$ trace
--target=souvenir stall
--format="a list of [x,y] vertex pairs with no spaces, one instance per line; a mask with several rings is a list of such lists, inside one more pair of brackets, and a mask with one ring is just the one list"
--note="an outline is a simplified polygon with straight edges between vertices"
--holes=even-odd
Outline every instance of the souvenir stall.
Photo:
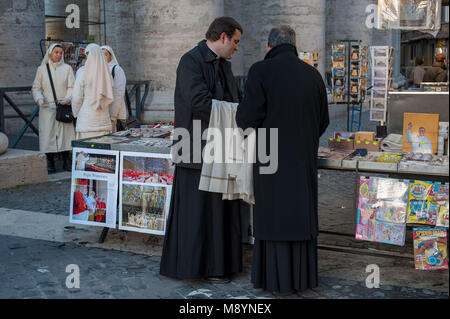
[[[371,66],[370,120],[378,122],[377,132],[358,131],[336,132],[329,139],[327,148],[318,148],[319,167],[323,169],[355,171],[354,194],[354,209],[356,225],[353,238],[359,241],[376,242],[389,245],[404,246],[407,234],[412,237],[415,269],[420,270],[448,269],[449,186],[449,140],[448,136],[449,124],[448,83],[422,83],[420,89],[408,91],[391,90],[393,67],[393,48],[389,46],[374,46],[369,49]],[[389,1],[379,0],[378,5],[377,28],[381,29],[420,30],[434,34],[439,31],[440,25],[441,2],[437,0],[415,0],[408,3],[398,0]],[[345,87],[340,86],[344,82],[345,59],[340,58],[345,47],[336,45],[333,49],[333,80],[335,101],[344,99]]]
[[[371,76],[370,109],[370,120],[380,122],[376,132],[361,131],[351,132],[335,132],[329,139],[327,148],[321,147],[318,152],[319,168],[325,169],[355,171],[354,196],[354,208],[356,224],[354,239],[401,246],[405,245],[406,230],[410,227],[414,246],[415,266],[417,270],[448,269],[447,247],[449,218],[449,165],[448,156],[449,148],[448,129],[449,125],[448,90],[448,83],[423,84],[421,90],[411,91],[395,91],[391,89],[393,57],[393,48],[388,46],[370,46]],[[347,69],[340,56],[345,49],[344,45],[333,45],[333,96],[340,101],[345,100],[345,82],[344,71]]]

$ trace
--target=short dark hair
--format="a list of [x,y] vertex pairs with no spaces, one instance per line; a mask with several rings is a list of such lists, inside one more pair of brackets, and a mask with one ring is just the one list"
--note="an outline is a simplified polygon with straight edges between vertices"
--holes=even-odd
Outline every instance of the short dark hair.
[[417,62],[418,65],[422,65],[423,63],[423,61],[420,57]]
[[225,32],[228,38],[231,39],[234,34],[236,29],[240,31],[243,35],[243,29],[241,25],[234,19],[230,17],[219,17],[214,20],[210,25],[205,35],[206,39],[211,41],[215,41],[219,40],[221,33]]
[[272,48],[278,45],[288,43],[286,44],[296,45],[296,36],[295,32],[291,27],[287,25],[284,25],[278,28],[272,28],[269,34],[268,43],[268,45]]

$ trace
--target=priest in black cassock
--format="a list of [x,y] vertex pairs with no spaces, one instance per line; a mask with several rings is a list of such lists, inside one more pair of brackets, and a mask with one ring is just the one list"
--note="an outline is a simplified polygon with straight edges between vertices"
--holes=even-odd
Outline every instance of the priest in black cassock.
[[[175,129],[183,128],[190,132],[190,159],[182,161],[176,165],[169,212],[160,269],[162,275],[179,279],[193,279],[208,278],[216,282],[228,282],[228,276],[242,271],[241,225],[239,200],[222,200],[222,194],[200,191],[199,186],[202,164],[195,159],[200,157],[206,141],[201,140],[201,150],[195,148],[193,144],[199,144],[200,136],[194,136],[194,120],[201,121],[201,133],[208,128],[212,105],[212,99],[238,103],[240,99],[240,93],[233,77],[230,60],[237,47],[244,29],[231,17],[219,17],[212,22],[206,34],[206,40],[199,41],[198,45],[183,55],[178,66],[175,93]],[[182,158],[186,150],[181,149],[178,154]]]
[[[296,48],[295,31],[288,26],[271,29],[267,46],[268,51],[263,61],[257,62],[250,68],[243,98],[237,109],[236,122],[244,130],[250,127],[267,129],[265,145],[269,151],[270,138],[269,129],[274,128],[278,129],[278,164],[276,172],[272,174],[262,174],[260,170],[264,165],[257,159],[254,168],[255,205],[254,210],[254,234],[255,238],[251,279],[254,287],[274,292],[287,293],[316,287],[318,282],[317,250],[318,218],[317,152],[320,138],[329,124],[329,118],[326,89],[320,73],[313,67],[299,59]],[[258,147],[262,146],[258,139]]]

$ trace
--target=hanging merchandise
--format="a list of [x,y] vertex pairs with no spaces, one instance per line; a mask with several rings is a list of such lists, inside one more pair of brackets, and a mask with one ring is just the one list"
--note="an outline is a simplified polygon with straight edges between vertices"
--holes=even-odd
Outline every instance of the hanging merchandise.
[[370,121],[386,121],[387,103],[387,94],[392,82],[393,64],[393,48],[386,46],[373,46],[370,48],[372,65],[372,85],[370,105]]
[[366,93],[367,61],[367,46],[361,46],[359,42],[355,43],[349,42],[347,47],[346,43],[332,45],[332,89],[334,101],[336,103],[342,103],[349,102],[354,104],[359,103],[364,101]]
[[403,246],[405,241],[406,226],[405,222],[407,207],[408,186],[409,182],[395,179],[372,177],[360,177],[359,196],[355,239],[360,240],[372,241]]
[[413,223],[431,225],[436,225],[437,214],[439,208],[435,202],[436,190],[437,184],[432,182],[420,181],[411,181],[410,186],[409,193],[409,197],[408,216],[407,223]]
[[378,0],[378,15],[376,27],[380,29],[420,30],[425,31],[439,31],[441,26],[441,0]]
[[345,102],[345,80],[346,82],[345,73],[345,51],[346,47],[345,44],[332,44],[332,78],[333,78],[332,82],[333,86],[332,85],[333,100],[337,103],[341,102]]
[[318,53],[316,52],[310,53],[312,52],[299,52],[299,58],[304,62],[316,68],[318,67]]
[[437,219],[436,226],[443,227],[449,227],[449,185],[450,184],[447,183],[443,184],[438,184],[436,194],[435,200],[438,207],[438,215]]
[[413,228],[414,249],[415,263],[415,270],[425,270],[448,269],[447,240],[447,231],[443,228],[434,228],[423,227],[419,228]]

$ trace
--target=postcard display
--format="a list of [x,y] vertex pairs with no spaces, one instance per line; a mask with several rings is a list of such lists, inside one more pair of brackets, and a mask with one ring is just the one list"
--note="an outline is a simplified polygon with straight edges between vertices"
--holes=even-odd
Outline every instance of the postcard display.
[[[172,144],[171,134],[173,129],[173,125],[145,125],[106,135],[73,141],[74,153],[72,176],[72,200],[77,203],[84,199],[86,203],[93,200],[87,198],[92,190],[102,190],[102,199],[107,185],[108,192],[106,216],[103,222],[98,212],[88,214],[90,220],[82,222],[85,224],[115,228],[117,211],[119,215],[119,229],[155,234],[164,235],[169,207],[174,173],[174,167],[171,159],[170,148]],[[72,205],[71,210],[71,222],[79,223],[78,220],[88,218],[79,213],[85,210]],[[79,182],[80,178],[102,179],[108,182]],[[106,164],[106,160],[112,160],[114,154],[114,162],[110,161]],[[85,189],[84,184],[88,184],[88,190]],[[81,196],[83,191],[88,195]],[[73,219],[72,215],[78,215]],[[114,175],[113,170],[112,164],[114,164]],[[77,195],[73,194],[78,191]]]
[[299,52],[299,57],[303,62],[308,63],[308,64],[317,68],[318,66],[318,53],[316,52]]
[[391,87],[393,70],[393,48],[388,46],[372,46],[370,48],[372,65],[372,77],[371,87],[372,85],[370,104],[370,121],[380,121],[382,122],[386,121],[388,89]]
[[86,58],[86,54],[85,51],[87,44],[80,44],[74,45],[74,43],[70,42],[62,42],[63,49],[64,53],[64,62],[72,67],[72,69],[76,72],[78,68],[79,68],[82,61],[82,60]]
[[347,91],[350,96],[348,101],[352,103],[359,103],[364,101],[366,93],[367,63],[367,47],[359,44],[348,44],[350,47],[350,65],[347,65],[348,61],[347,54],[347,47],[345,43],[332,44],[332,87],[333,99],[335,103],[347,103]]
[[119,151],[78,148],[73,148],[72,175],[70,210],[70,222],[78,224],[115,228],[116,226],[118,184],[119,160]]
[[416,270],[448,269],[447,246],[447,230],[449,226],[449,184],[423,181],[360,176],[359,197],[357,212],[356,230],[355,239],[403,246],[405,242],[406,224],[421,224],[428,227],[413,228],[414,249]]
[[164,235],[169,208],[174,174],[174,169],[170,154],[154,154],[131,152],[121,152],[120,157],[121,168],[120,173],[119,223],[119,229],[121,229],[153,234]]

